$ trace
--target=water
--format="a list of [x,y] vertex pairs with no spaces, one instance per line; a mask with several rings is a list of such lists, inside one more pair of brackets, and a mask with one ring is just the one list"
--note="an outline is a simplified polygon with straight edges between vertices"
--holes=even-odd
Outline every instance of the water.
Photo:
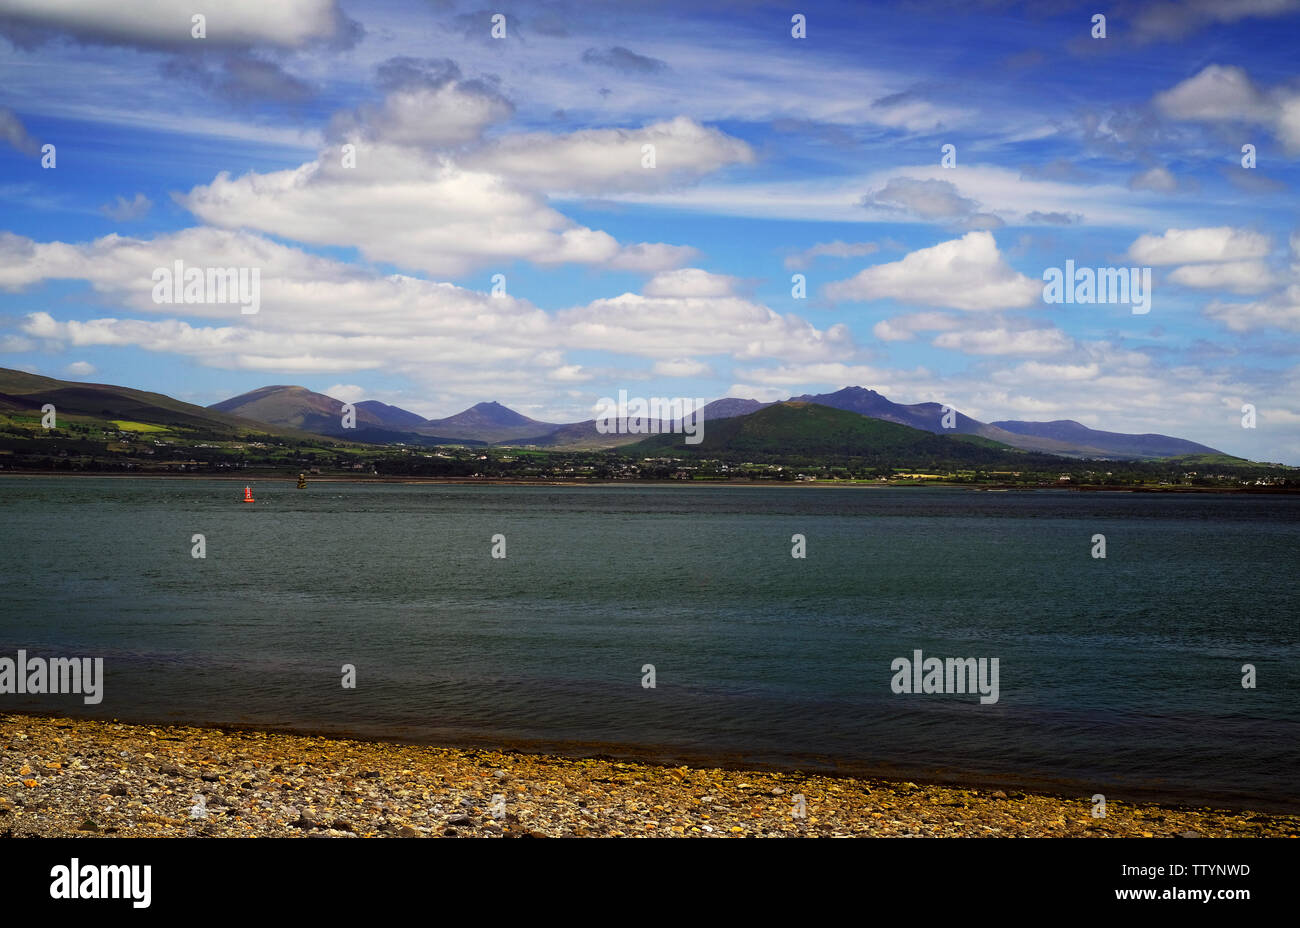
[[[0,708],[147,721],[245,725],[435,742],[1040,786],[1088,796],[1166,798],[1296,811],[1300,732],[1300,667],[1295,630],[1300,593],[1300,497],[1042,492],[990,493],[938,488],[530,487],[324,483],[298,492],[290,479],[254,483],[256,504],[241,504],[243,484],[215,480],[10,477],[0,478],[0,548],[6,575],[0,602],[0,655],[103,656],[106,676],[104,702],[87,707],[78,696],[0,695]],[[1000,699],[987,706],[971,695],[897,695],[890,690],[890,662],[919,648],[928,656],[999,658]],[[793,533],[807,536],[807,559],[790,557]],[[1089,556],[1095,533],[1107,535],[1107,559]],[[356,690],[339,685],[345,662],[357,666]],[[191,558],[192,534],[206,535],[207,558]],[[1257,667],[1258,688],[1241,687],[1243,663]],[[505,560],[489,556],[497,532],[508,539]],[[644,664],[655,666],[656,688],[641,686]]]

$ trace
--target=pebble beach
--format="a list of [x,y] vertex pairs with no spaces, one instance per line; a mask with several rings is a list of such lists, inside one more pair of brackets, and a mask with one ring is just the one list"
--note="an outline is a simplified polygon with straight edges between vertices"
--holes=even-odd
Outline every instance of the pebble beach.
[[641,763],[177,726],[144,726],[105,721],[6,715],[0,717],[0,836],[409,837],[815,837],[987,837],[991,836],[1190,837],[1300,837],[1300,816],[1108,802],[1105,817],[1094,817],[1089,799],[805,774],[662,766]]

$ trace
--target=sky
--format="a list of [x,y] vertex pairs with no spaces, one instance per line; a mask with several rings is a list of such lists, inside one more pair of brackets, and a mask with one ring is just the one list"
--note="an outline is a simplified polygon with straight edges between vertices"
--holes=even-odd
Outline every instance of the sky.
[[[194,21],[196,3],[167,0],[0,0],[0,365],[64,379],[130,385],[206,405],[267,384],[299,384],[349,402],[372,398],[436,418],[491,399],[546,422],[588,420],[602,396],[781,399],[863,385],[902,403],[941,401],[983,421],[1073,419],[1108,431],[1169,433],[1252,459],[1300,465],[1300,0],[1090,3],[915,0],[900,3],[544,2],[494,5],[410,0],[225,0]],[[1045,300],[1045,274],[1065,267],[1149,272],[1149,303]],[[255,269],[260,288],[257,312],[205,289],[199,302],[159,301],[159,273],[185,267]]]

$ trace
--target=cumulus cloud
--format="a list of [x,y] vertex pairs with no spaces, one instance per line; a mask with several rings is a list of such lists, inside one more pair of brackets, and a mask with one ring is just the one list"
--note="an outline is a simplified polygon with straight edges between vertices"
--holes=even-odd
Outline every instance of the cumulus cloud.
[[64,370],[67,375],[77,377],[84,377],[92,375],[96,372],[96,367],[91,363],[84,361],[77,361],[67,365]]
[[[513,134],[495,141],[464,158],[467,165],[507,176],[516,184],[548,192],[598,194],[625,191],[652,190],[695,180],[729,165],[753,163],[755,155],[747,143],[683,117],[634,129],[589,129],[561,135],[546,133]],[[643,162],[645,144],[654,146],[654,167],[646,167]]]
[[732,295],[735,287],[735,279],[729,276],[712,273],[698,268],[685,268],[658,274],[645,285],[642,292],[649,297],[719,297]]
[[[251,233],[197,227],[148,241],[112,235],[83,244],[38,243],[12,235],[0,236],[0,287],[16,290],[50,279],[86,279],[97,293],[146,318],[57,319],[49,312],[28,313],[20,329],[21,336],[72,347],[129,346],[186,357],[212,367],[279,372],[347,372],[382,369],[428,385],[445,398],[482,400],[482,393],[527,396],[540,380],[557,384],[589,381],[593,375],[565,358],[565,352],[597,350],[660,362],[655,372],[667,376],[697,376],[706,370],[708,356],[821,360],[851,355],[856,348],[843,325],[821,330],[794,315],[784,315],[735,294],[732,279],[698,270],[656,276],[645,293],[627,293],[549,314],[522,299],[488,294],[402,275],[383,275],[274,242]],[[261,313],[248,318],[232,303],[169,304],[153,302],[153,271],[177,260],[187,267],[257,267],[261,275]]]
[[521,259],[538,264],[608,264],[622,258],[635,265],[648,266],[660,261],[677,264],[682,252],[652,245],[640,246],[630,254],[608,233],[580,226],[549,206],[539,194],[517,188],[496,174],[466,170],[445,156],[427,156],[412,148],[373,144],[358,150],[356,168],[343,168],[336,152],[325,152],[320,159],[291,170],[233,178],[223,172],[212,182],[178,197],[178,202],[208,224],[228,229],[249,228],[309,243],[357,247],[366,258],[441,276],[455,276],[474,268]]
[[388,92],[380,105],[364,104],[357,109],[336,114],[330,125],[330,137],[336,141],[380,141],[393,145],[408,145],[430,149],[460,145],[478,140],[484,129],[513,115],[515,106],[490,84],[477,80],[462,80],[459,66],[447,59],[422,59],[399,57],[384,61],[377,69],[378,84]]
[[25,48],[61,35],[84,43],[117,44],[156,49],[188,46],[193,42],[191,17],[203,11],[207,21],[207,44],[235,46],[271,45],[294,48],[355,33],[360,28],[341,13],[337,0],[224,0],[201,11],[192,3],[173,0],[115,0],[109,4],[99,0],[7,0],[0,9],[0,32]]
[[1274,274],[1263,261],[1252,260],[1181,266],[1170,272],[1168,279],[1180,285],[1200,289],[1226,290],[1242,294],[1258,293],[1268,289],[1276,283]]
[[827,285],[825,292],[828,299],[863,301],[889,298],[908,303],[971,311],[979,311],[1025,307],[1035,304],[1041,296],[1041,284],[1015,271],[1003,260],[992,233],[974,230],[961,238],[910,253],[900,261],[867,268],[852,278]]
[[921,312],[879,321],[873,327],[873,335],[882,341],[906,341],[914,339],[917,333],[928,331],[940,331],[960,325],[959,317],[939,312]]
[[[486,83],[461,80],[458,66],[447,60],[394,58],[379,66],[380,83],[390,90],[382,102],[335,115],[329,132],[336,145],[296,169],[231,177],[227,172],[175,199],[206,223],[226,229],[248,228],[312,244],[356,247],[365,258],[438,276],[453,276],[481,267],[524,260],[540,265],[589,264],[651,273],[682,264],[696,253],[692,248],[661,243],[619,243],[610,234],[574,223],[548,203],[546,193],[636,189],[686,182],[731,163],[753,160],[747,144],[684,117],[636,129],[585,130],[569,134],[529,133],[482,139],[486,126],[510,117],[514,107]],[[656,166],[642,167],[642,144],[655,145]],[[353,145],[346,164],[340,141]]]
[[122,196],[117,196],[113,202],[101,205],[100,212],[108,217],[117,221],[131,221],[139,219],[148,213],[154,203],[142,193],[137,193],[132,200],[127,200]]
[[1236,332],[1246,332],[1258,329],[1274,328],[1300,333],[1300,284],[1289,286],[1284,290],[1263,300],[1246,303],[1237,303],[1215,300],[1208,305],[1204,312],[1206,316],[1221,323],[1230,330]]
[[947,181],[931,179],[924,180],[906,177],[893,177],[883,187],[864,195],[861,202],[865,206],[874,206],[906,212],[925,220],[952,220],[970,228],[998,228],[1004,223],[992,214],[981,212],[977,202],[960,194],[955,185]]
[[793,360],[826,360],[852,353],[855,349],[848,328],[840,323],[822,331],[794,314],[781,315],[767,307],[724,291],[716,280],[680,277],[671,279],[656,278],[657,284],[641,294],[627,293],[559,313],[557,318],[575,347],[633,353],[672,361],[712,354],[726,354],[736,358],[787,358]]
[[1016,356],[1035,355],[1054,355],[1069,350],[1074,344],[1072,339],[1061,330],[1054,328],[1022,329],[1017,330],[1001,327],[990,329],[968,329],[942,333],[934,339],[933,344],[937,347],[956,350],[967,354]]
[[1155,266],[1192,263],[1237,261],[1267,257],[1273,247],[1269,236],[1251,230],[1224,226],[1189,229],[1170,229],[1161,235],[1145,234],[1133,242],[1128,251],[1129,257],[1142,264]]
[[653,374],[670,377],[704,377],[712,374],[712,369],[708,364],[702,361],[690,359],[673,359],[656,362],[653,367]]
[[1131,177],[1128,183],[1129,188],[1133,190],[1143,190],[1164,193],[1176,192],[1179,188],[1178,181],[1168,169],[1162,166],[1155,166]]
[[359,385],[338,383],[331,386],[322,391],[325,395],[339,400],[346,403],[356,403],[370,398],[369,392]]
[[1176,120],[1216,124],[1262,125],[1268,127],[1292,154],[1300,152],[1300,91],[1285,85],[1268,92],[1257,86],[1242,67],[1211,64],[1192,77],[1157,95],[1154,99],[1155,107],[1165,115]]

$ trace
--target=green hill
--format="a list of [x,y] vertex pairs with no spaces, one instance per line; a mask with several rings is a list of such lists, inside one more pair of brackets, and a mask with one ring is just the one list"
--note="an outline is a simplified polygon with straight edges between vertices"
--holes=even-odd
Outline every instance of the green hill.
[[56,408],[57,423],[91,423],[103,426],[119,421],[151,425],[197,437],[228,438],[253,434],[296,440],[328,441],[295,429],[280,428],[183,402],[164,395],[113,385],[63,381],[16,370],[0,368],[0,414],[17,419],[40,418],[42,405],[51,404]]
[[814,460],[847,460],[907,467],[947,464],[969,466],[1013,465],[1019,467],[1040,457],[1045,463],[1054,460],[1051,456],[1029,454],[976,435],[944,436],[830,407],[802,402],[777,403],[745,416],[706,422],[703,441],[693,446],[685,443],[683,434],[659,434],[623,448],[623,452],[630,455],[716,458],[739,461],[795,463]]

